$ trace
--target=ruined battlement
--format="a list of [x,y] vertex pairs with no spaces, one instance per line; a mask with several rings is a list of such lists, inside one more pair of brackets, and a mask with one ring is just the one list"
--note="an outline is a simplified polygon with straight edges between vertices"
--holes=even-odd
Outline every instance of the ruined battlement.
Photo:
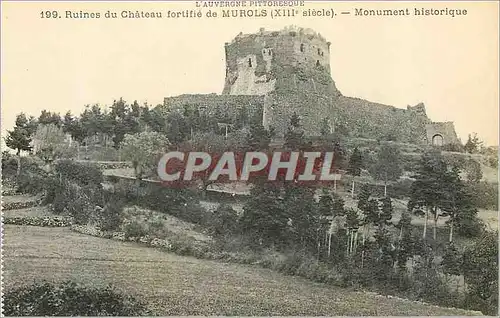
[[339,94],[331,77],[330,62],[330,44],[319,34],[310,29],[291,27],[278,31],[266,31],[262,29],[257,33],[244,35],[240,34],[231,42],[225,44],[226,66],[226,79],[223,94],[234,95],[264,95],[279,89],[299,88],[304,82],[308,85],[312,82],[317,86],[317,90],[324,94],[334,95]]

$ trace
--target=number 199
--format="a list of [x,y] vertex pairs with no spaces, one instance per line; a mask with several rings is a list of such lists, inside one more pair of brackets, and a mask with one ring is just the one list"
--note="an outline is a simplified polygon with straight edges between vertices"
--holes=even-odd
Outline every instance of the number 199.
[[42,11],[40,12],[41,18],[58,18],[59,16],[57,11]]

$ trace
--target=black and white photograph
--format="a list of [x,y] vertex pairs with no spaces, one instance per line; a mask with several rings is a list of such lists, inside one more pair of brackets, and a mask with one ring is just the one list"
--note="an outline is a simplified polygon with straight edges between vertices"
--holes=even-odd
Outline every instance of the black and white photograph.
[[498,236],[499,14],[499,1],[352,1],[230,1],[1,1],[1,316],[269,316],[498,316]]

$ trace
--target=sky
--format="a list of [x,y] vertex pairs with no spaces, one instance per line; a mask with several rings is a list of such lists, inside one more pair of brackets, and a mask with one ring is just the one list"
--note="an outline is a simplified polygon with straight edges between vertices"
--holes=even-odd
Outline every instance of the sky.
[[[488,145],[498,145],[499,87],[498,70],[498,2],[448,2],[442,3],[420,2],[364,2],[354,3],[332,2],[306,2],[306,9],[333,9],[337,11],[351,11],[352,15],[340,15],[334,18],[314,17],[274,18],[221,18],[103,19],[104,13],[109,10],[120,14],[122,10],[162,11],[196,10],[195,1],[152,3],[90,3],[8,2],[2,1],[1,22],[1,112],[2,136],[13,127],[16,114],[23,112],[37,117],[43,108],[65,114],[68,110],[79,115],[87,104],[111,105],[114,99],[122,97],[129,102],[137,101],[154,105],[162,103],[164,97],[190,93],[222,93],[225,73],[224,43],[230,41],[239,33],[255,33],[263,26],[266,30],[278,30],[290,25],[311,28],[320,33],[331,43],[331,74],[338,88],[345,96],[357,97],[402,108],[424,102],[429,116],[433,121],[453,121],[460,139],[465,142],[469,133],[475,132]],[[449,16],[360,17],[353,14],[356,8],[370,9],[423,8],[467,9],[467,15],[453,18]],[[101,19],[65,19],[66,10],[101,13]],[[41,18],[41,12],[57,10],[63,17],[58,19]]]

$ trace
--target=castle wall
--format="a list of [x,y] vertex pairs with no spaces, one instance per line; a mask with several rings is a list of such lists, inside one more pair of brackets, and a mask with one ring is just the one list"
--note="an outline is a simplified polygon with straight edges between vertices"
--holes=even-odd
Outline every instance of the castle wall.
[[200,113],[205,113],[210,116],[221,117],[225,117],[231,122],[235,122],[237,117],[239,117],[243,109],[248,117],[249,118],[262,117],[262,115],[264,104],[264,96],[236,95],[199,94],[187,94],[173,97],[167,97],[164,99],[163,112],[174,111],[183,111],[185,106],[197,107]]
[[426,126],[426,142],[429,144],[438,145],[443,144],[441,145],[450,144],[456,144],[460,143],[460,142],[455,131],[453,122],[436,122],[432,123],[428,123]]
[[266,127],[274,127],[280,136],[286,132],[291,115],[295,112],[301,117],[301,123],[307,135],[320,135],[322,122],[326,117],[332,125],[333,130],[340,129],[340,125],[352,136],[376,139],[421,143],[426,141],[426,124],[430,122],[428,118],[415,111],[401,109],[387,105],[379,104],[356,98],[342,96],[338,97],[332,97],[304,92],[296,92],[285,95],[273,93],[266,99],[264,111],[266,115],[264,123]]

